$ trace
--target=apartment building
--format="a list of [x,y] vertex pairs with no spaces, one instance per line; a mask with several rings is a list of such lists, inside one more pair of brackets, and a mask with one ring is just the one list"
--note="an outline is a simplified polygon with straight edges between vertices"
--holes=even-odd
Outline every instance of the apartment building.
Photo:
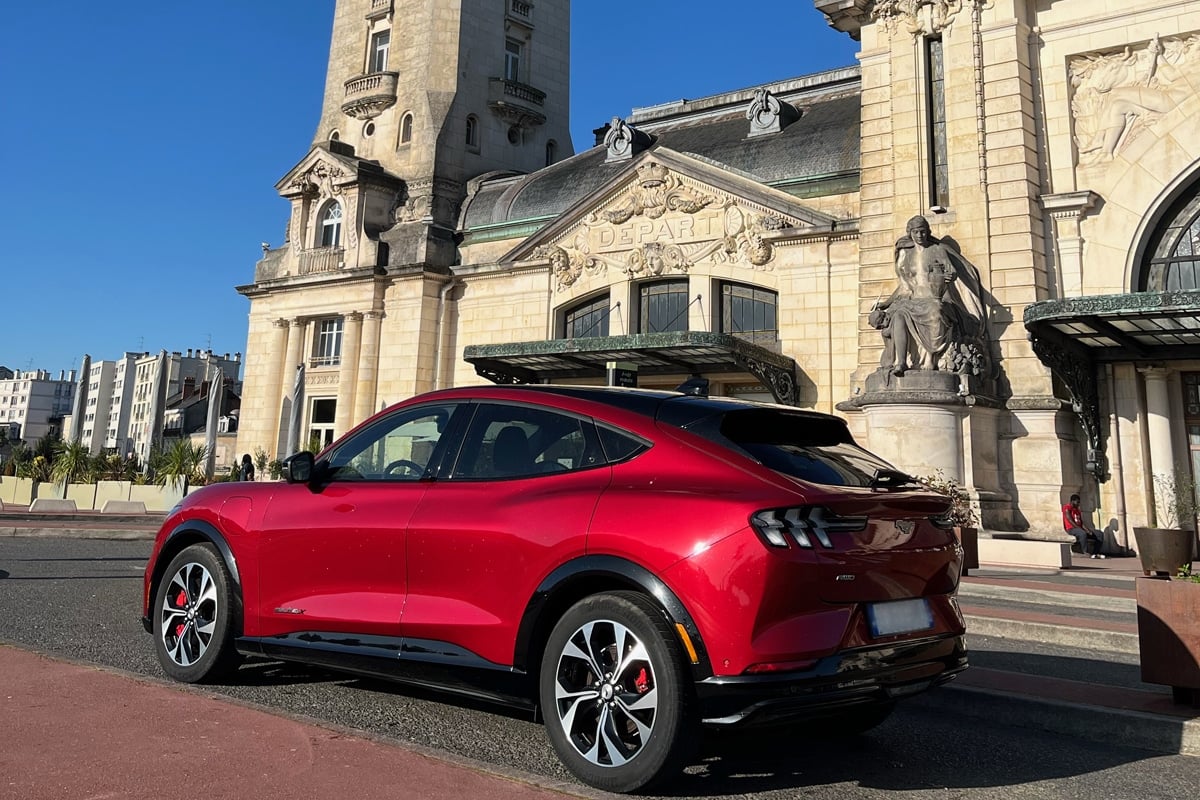
[[69,373],[60,372],[57,379],[52,378],[49,372],[44,370],[6,370],[0,371],[0,427],[5,427],[10,441],[22,440],[29,445],[35,444],[37,440],[51,433],[61,432],[62,420],[70,411],[74,395],[74,370]]

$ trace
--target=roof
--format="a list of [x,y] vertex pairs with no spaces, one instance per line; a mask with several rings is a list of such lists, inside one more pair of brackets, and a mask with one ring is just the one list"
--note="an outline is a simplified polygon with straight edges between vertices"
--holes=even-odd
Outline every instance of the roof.
[[1024,324],[1030,334],[1048,344],[1075,350],[1081,349],[1095,362],[1140,361],[1195,357],[1200,350],[1200,290],[1173,292],[1144,292],[1071,298],[1034,303],[1024,310]]

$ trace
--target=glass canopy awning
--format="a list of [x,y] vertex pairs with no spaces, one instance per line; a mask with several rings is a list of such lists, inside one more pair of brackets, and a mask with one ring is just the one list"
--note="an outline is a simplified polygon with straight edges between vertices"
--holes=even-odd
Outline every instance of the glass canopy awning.
[[779,403],[794,405],[798,402],[797,387],[798,368],[794,359],[731,335],[702,332],[672,332],[619,336],[558,339],[502,344],[466,346],[463,359],[475,366],[477,374],[496,383],[551,383],[606,376],[608,362],[627,362],[637,366],[639,375],[747,372],[759,379]]

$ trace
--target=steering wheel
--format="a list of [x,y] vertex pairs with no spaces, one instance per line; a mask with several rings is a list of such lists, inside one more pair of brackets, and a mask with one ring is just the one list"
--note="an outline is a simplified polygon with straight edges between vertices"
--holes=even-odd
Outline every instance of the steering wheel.
[[404,459],[399,459],[388,464],[383,471],[383,475],[391,475],[399,472],[403,470],[401,474],[405,476],[410,475],[420,476],[425,472],[424,467],[410,460]]

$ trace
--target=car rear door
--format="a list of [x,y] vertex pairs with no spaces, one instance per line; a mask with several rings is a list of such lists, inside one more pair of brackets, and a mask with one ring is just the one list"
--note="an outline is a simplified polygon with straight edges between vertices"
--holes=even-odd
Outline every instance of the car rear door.
[[441,403],[403,408],[354,433],[316,464],[314,484],[286,484],[273,498],[263,518],[259,553],[260,635],[267,636],[306,631],[344,632],[396,637],[407,589],[405,536],[409,519],[431,483],[425,478],[445,447],[443,436],[458,405]]
[[409,587],[402,625],[406,647],[421,647],[421,642],[449,644],[496,664],[510,664],[518,622],[537,585],[554,567],[584,553],[587,531],[598,499],[610,480],[611,470],[605,463],[591,419],[517,403],[481,402],[473,416],[452,469],[428,488],[409,522],[408,547]]

